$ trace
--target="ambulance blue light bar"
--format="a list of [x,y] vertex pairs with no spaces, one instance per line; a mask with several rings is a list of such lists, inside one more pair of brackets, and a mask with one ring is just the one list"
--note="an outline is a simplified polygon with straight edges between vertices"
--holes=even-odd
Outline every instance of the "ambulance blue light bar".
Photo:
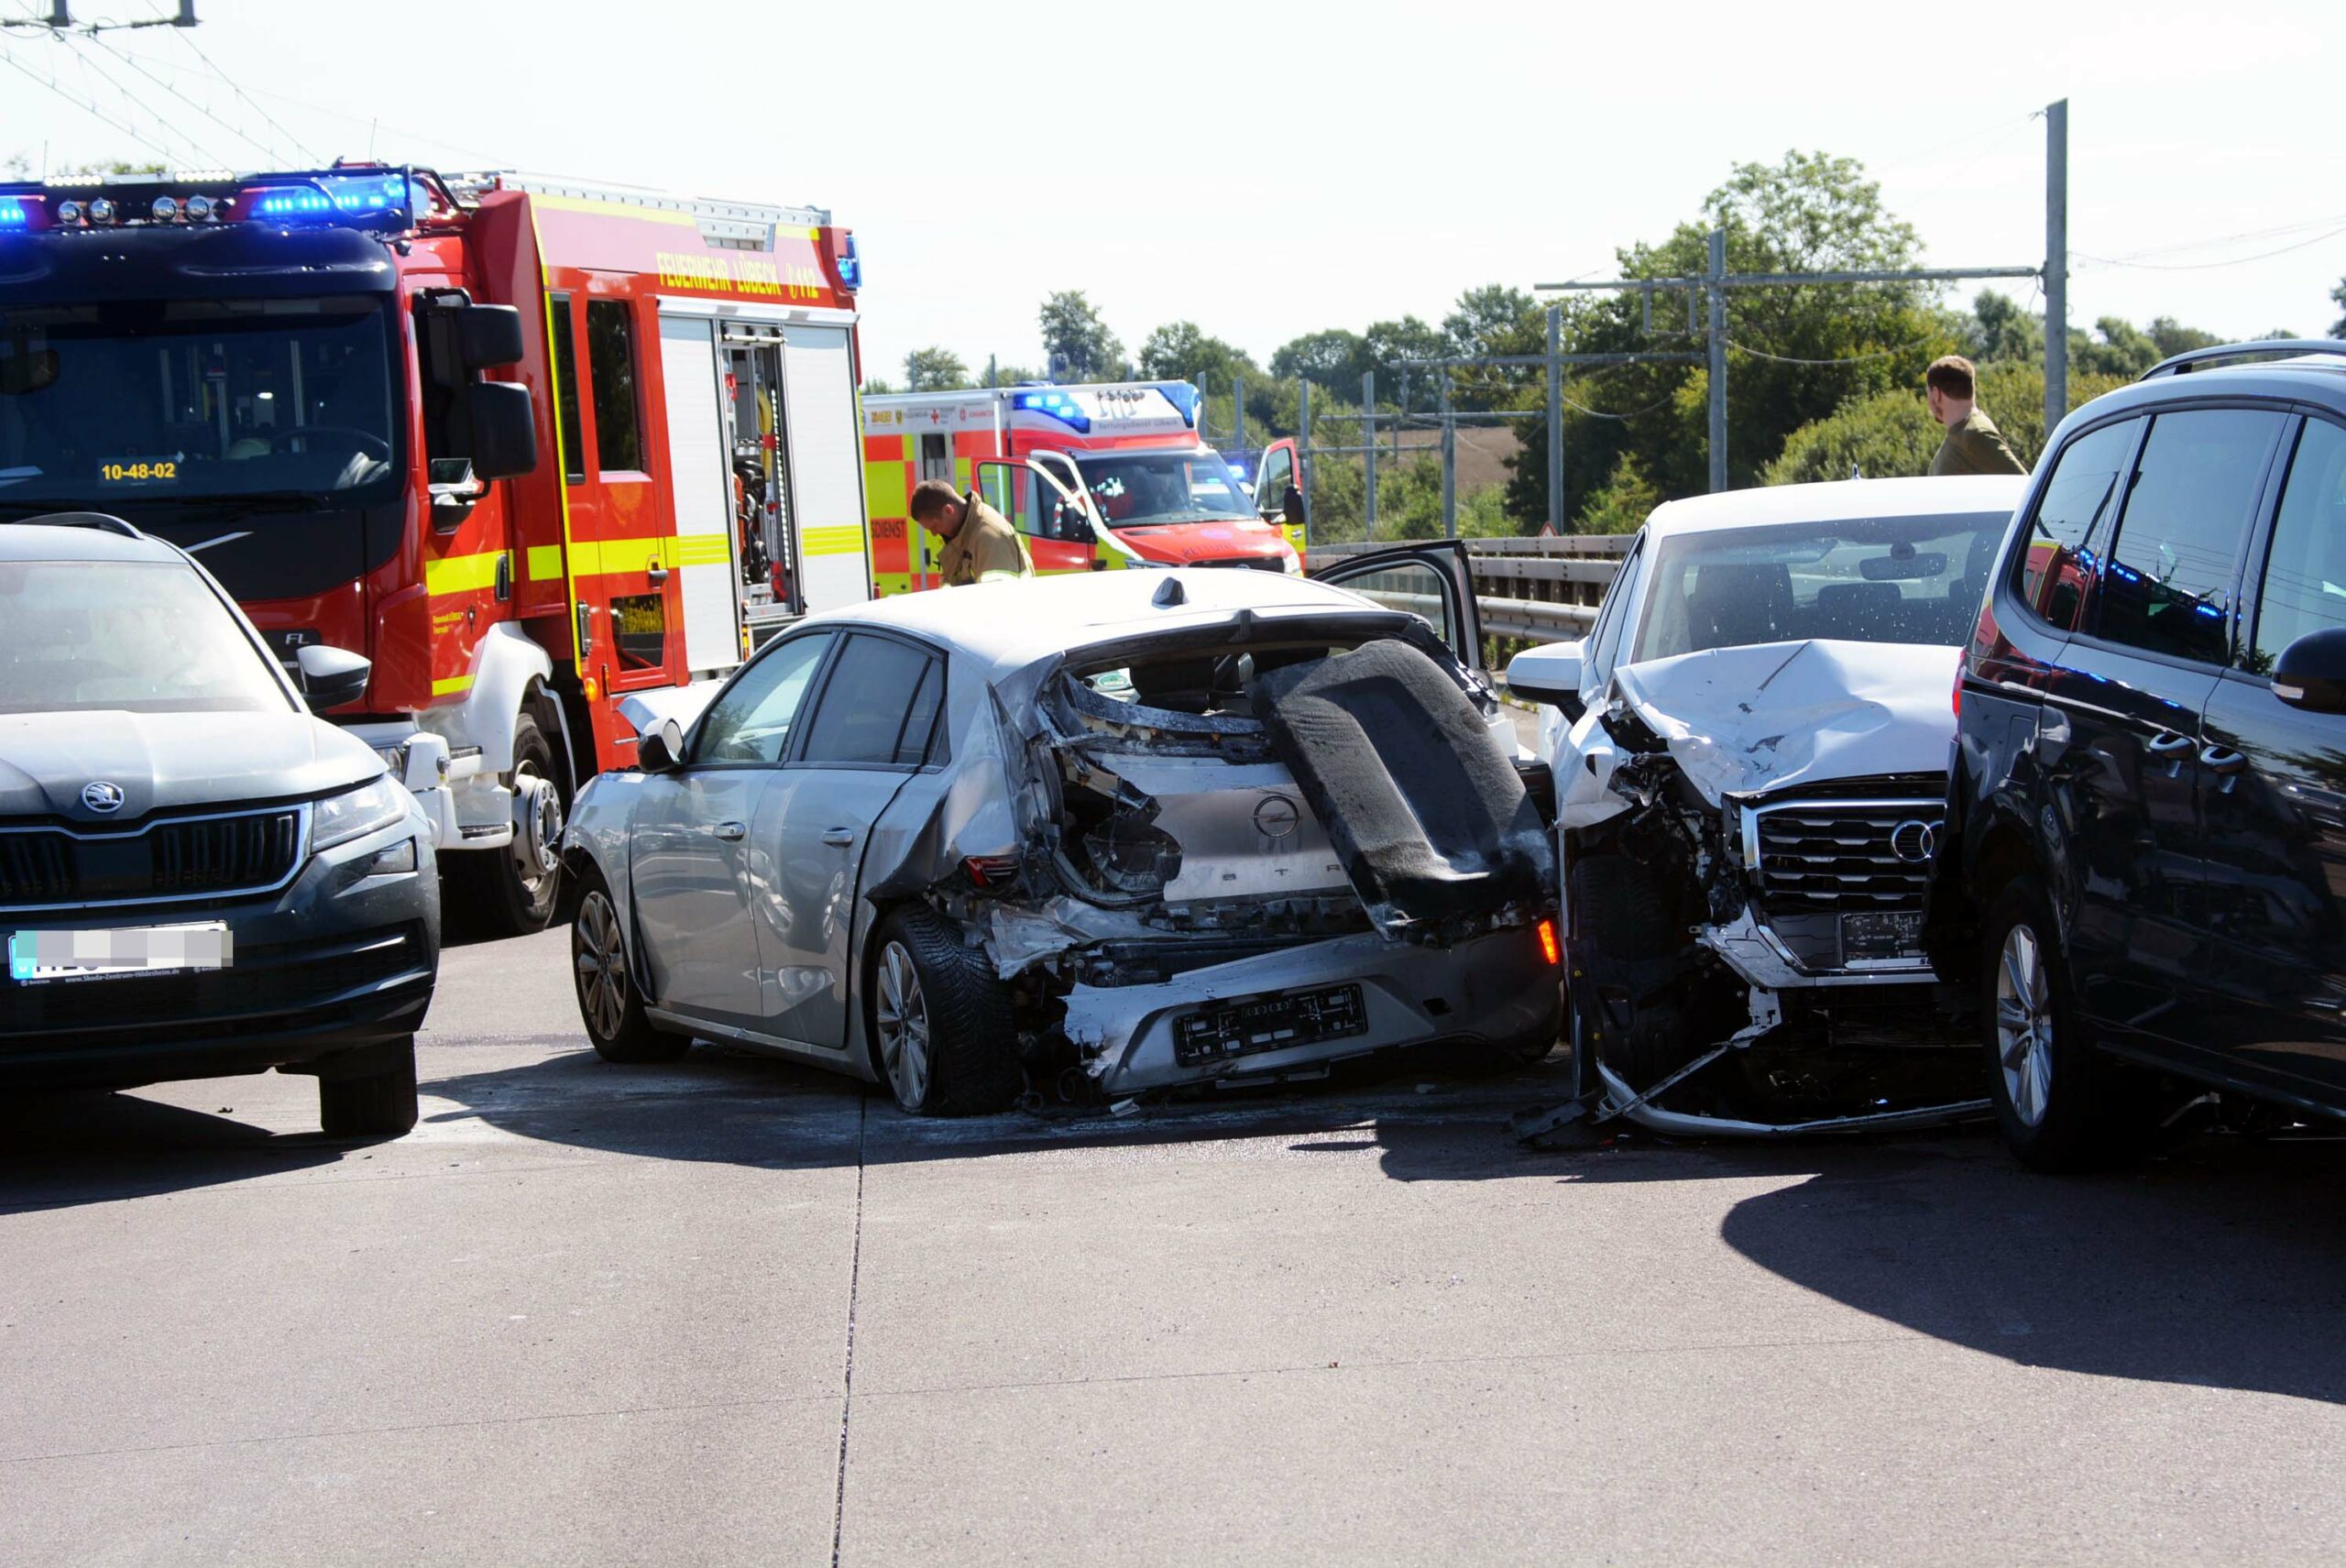
[[1157,383],[1157,389],[1180,413],[1185,422],[1194,429],[1200,394],[1195,385],[1185,381]]
[[1016,393],[1014,401],[1014,409],[1036,412],[1058,421],[1079,433],[1088,433],[1091,427],[1091,418],[1071,396],[1057,389]]

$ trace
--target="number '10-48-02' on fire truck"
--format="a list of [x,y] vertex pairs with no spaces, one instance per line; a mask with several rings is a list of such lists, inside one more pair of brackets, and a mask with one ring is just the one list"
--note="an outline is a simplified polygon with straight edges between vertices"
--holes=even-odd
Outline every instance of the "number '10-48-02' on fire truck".
[[554,902],[565,804],[587,775],[630,760],[636,734],[617,707],[630,694],[717,677],[795,617],[871,597],[858,410],[857,255],[852,236],[820,210],[702,200],[503,172],[444,176],[423,169],[341,165],[325,170],[0,185],[0,518],[74,510],[109,511],[198,554],[289,663],[313,642],[351,650],[373,661],[365,696],[329,716],[369,738],[426,806],[448,876],[488,925],[521,931],[543,925]]

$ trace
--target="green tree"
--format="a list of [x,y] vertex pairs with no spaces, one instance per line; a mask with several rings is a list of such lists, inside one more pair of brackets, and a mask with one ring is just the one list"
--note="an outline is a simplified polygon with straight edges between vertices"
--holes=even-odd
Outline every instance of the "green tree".
[[2041,317],[2029,312],[2010,296],[1991,290],[1979,292],[1969,313],[1958,323],[1957,333],[1964,354],[1980,365],[2004,360],[2023,361],[2040,360],[2044,353],[2044,330]]
[[1204,386],[1229,387],[1233,377],[1262,378],[1262,372],[1246,354],[1228,343],[1204,333],[1194,322],[1181,321],[1158,326],[1144,343],[1139,355],[1140,375],[1148,379],[1186,380]]
[[1064,291],[1048,294],[1038,310],[1042,340],[1052,379],[1070,383],[1123,379],[1127,373],[1123,343],[1107,326],[1081,291]]
[[914,350],[906,356],[904,365],[908,391],[920,392],[962,389],[974,385],[963,362],[959,356],[943,347],[934,345]]
[[[1929,359],[1958,346],[1957,318],[1934,308],[1935,290],[1922,283],[1735,289],[1727,295],[1729,480],[1748,485],[1778,455],[1791,433],[1855,397],[1918,385]],[[1879,187],[1854,159],[1793,151],[1776,163],[1742,163],[1702,203],[1701,214],[1658,245],[1635,245],[1617,253],[1621,273],[1635,280],[1698,276],[1706,269],[1708,232],[1726,230],[1727,267],[1735,272],[1909,269],[1917,264],[1921,246],[1914,229],[1883,207]],[[1590,489],[1605,487],[1624,456],[1637,457],[1639,480],[1664,497],[1695,494],[1708,486],[1704,376],[1694,364],[1647,364],[1616,366],[1570,378],[1566,395],[1615,418],[1568,416],[1565,435],[1569,515],[1587,509]],[[1643,302],[1633,292],[1602,297],[1567,313],[1567,346],[1579,351],[1692,350],[1701,342],[1687,333],[1683,294],[1662,294],[1652,302],[1653,334],[1647,334]],[[1545,422],[1528,420],[1510,488],[1510,508],[1519,518],[1546,515]]]
[[[2330,291],[2330,299],[2342,310],[2346,310],[2346,279],[2341,279],[2341,282]],[[2346,315],[2332,324],[2328,334],[2334,338],[2346,338]]]
[[894,389],[891,383],[884,378],[876,377],[867,377],[861,386],[861,394],[867,397],[891,394]]
[[2137,377],[2165,356],[2150,336],[2121,318],[2106,316],[2096,321],[2094,331],[2098,339],[2078,329],[2071,329],[2069,358],[2072,371],[2084,376]]
[[1580,512],[1573,518],[1573,532],[1594,534],[1633,533],[1664,498],[1659,488],[1647,474],[1636,453],[1625,453],[1606,482],[1590,492]]
[[2161,359],[2198,348],[2214,346],[2225,341],[2218,334],[2181,325],[2172,316],[2161,316],[2153,319],[2145,329]]
[[[1761,473],[1762,483],[1775,484],[1849,478],[1855,474],[1870,478],[1924,474],[1945,436],[1918,390],[1898,389],[1852,399],[1829,415],[1793,433],[1779,456]],[[2042,365],[2002,360],[1979,366],[1979,404],[1990,414],[2022,459],[2034,466],[2047,437],[2044,421],[2045,379]],[[2067,384],[2070,409],[2129,383],[2129,374],[2073,373]]]
[[1284,380],[1307,379],[1329,392],[1347,398],[1357,398],[1362,373],[1371,368],[1365,357],[1365,343],[1362,335],[1340,327],[1307,334],[1289,341],[1273,354],[1268,367],[1272,377]]

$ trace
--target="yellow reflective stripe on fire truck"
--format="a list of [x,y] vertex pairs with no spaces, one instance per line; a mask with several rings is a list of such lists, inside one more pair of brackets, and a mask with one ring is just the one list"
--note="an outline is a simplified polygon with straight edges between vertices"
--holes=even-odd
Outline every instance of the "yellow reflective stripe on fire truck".
[[462,675],[434,679],[432,685],[432,696],[437,697],[461,693],[468,690],[474,682],[474,675],[467,674]]
[[498,564],[505,552],[489,553],[430,559],[424,563],[427,594],[433,597],[489,589],[495,586]]
[[697,220],[692,213],[668,208],[637,204],[609,200],[554,195],[532,192],[530,198],[534,205],[555,210],[636,219],[641,221],[697,227]]
[[570,548],[570,567],[575,578],[712,565],[730,565],[731,544],[729,536],[722,532],[604,541],[574,541]]
[[803,530],[801,536],[801,549],[804,555],[820,555],[859,554],[864,549],[865,530],[860,525],[850,524]]
[[530,546],[527,552],[527,569],[531,581],[548,581],[561,579],[564,576],[563,554],[560,545]]

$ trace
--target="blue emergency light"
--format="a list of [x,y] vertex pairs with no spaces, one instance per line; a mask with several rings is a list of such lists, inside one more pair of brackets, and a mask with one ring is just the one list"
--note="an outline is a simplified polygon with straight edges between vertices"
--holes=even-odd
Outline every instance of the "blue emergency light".
[[1056,420],[1076,432],[1089,433],[1091,424],[1090,417],[1071,397],[1062,391],[1053,390],[1017,393],[1014,400],[1014,409],[1037,412]]
[[850,233],[846,236],[844,251],[838,258],[838,269],[842,290],[852,294],[860,290],[861,280],[860,258],[855,236]]
[[1157,383],[1157,389],[1180,413],[1186,424],[1194,429],[1200,396],[1198,389],[1193,384],[1183,382]]
[[324,174],[312,177],[297,186],[262,187],[255,192],[249,216],[291,223],[377,220],[389,226],[407,227],[412,223],[413,198],[407,174],[402,171],[389,174],[341,175]]
[[29,222],[28,213],[22,203],[14,198],[0,198],[0,230],[26,228]]

